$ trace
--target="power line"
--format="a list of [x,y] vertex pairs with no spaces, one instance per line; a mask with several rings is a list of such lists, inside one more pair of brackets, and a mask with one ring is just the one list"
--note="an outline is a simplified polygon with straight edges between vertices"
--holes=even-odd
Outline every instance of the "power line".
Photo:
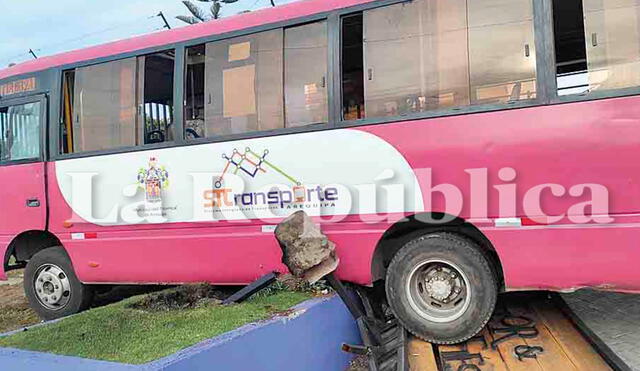
[[249,10],[251,11],[254,10],[256,6],[259,2],[261,0],[256,0],[250,8],[249,6]]
[[[46,49],[50,50],[56,47],[79,41],[84,40],[90,37],[103,34],[135,25],[139,25],[140,21],[154,19],[158,17],[158,15],[148,16],[140,17],[130,21],[122,23],[99,30],[83,34],[79,36],[68,39],[52,44],[46,45]],[[0,68],[9,63],[21,57],[31,56],[37,59],[35,52],[41,52],[43,48],[35,48],[23,53],[18,54],[14,56],[2,59],[0,64]],[[168,22],[164,21],[168,24]]]

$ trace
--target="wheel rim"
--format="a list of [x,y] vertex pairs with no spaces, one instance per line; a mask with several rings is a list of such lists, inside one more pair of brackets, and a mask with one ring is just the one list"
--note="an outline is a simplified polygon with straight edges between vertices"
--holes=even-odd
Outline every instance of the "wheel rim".
[[468,279],[464,272],[451,262],[440,260],[428,260],[417,265],[411,272],[406,284],[407,297],[412,308],[422,317],[432,322],[443,323],[454,321],[463,315],[469,306],[472,294]]
[[43,264],[37,269],[34,284],[34,291],[38,300],[41,305],[50,310],[58,310],[62,309],[68,304],[71,297],[71,287],[69,279],[66,273],[59,267],[53,264]]

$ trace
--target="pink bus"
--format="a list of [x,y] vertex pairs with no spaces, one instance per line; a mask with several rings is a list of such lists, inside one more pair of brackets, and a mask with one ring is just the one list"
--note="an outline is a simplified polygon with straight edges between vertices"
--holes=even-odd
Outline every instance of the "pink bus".
[[0,252],[4,257],[4,272],[25,267],[25,291],[34,309],[44,318],[56,318],[86,309],[100,285],[208,282],[219,285],[244,285],[271,271],[285,271],[273,226],[295,211],[306,210],[336,244],[340,263],[337,274],[342,280],[382,291],[395,315],[412,333],[437,343],[459,342],[476,334],[488,321],[500,292],[516,290],[570,291],[585,287],[630,292],[639,291],[640,228],[640,10],[636,2],[605,0],[308,0],[34,60],[0,70],[0,176],[3,192],[0,201]]

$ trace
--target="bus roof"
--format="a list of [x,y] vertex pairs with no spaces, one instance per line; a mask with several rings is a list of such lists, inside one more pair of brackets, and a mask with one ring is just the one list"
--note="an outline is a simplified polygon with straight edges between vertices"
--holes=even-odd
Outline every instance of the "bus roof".
[[126,53],[140,51],[146,49],[213,35],[225,33],[302,17],[371,2],[377,0],[302,0],[279,6],[236,15],[209,22],[200,23],[195,25],[169,30],[152,33],[77,50],[40,58],[25,62],[0,70],[0,79],[41,71],[51,68]]

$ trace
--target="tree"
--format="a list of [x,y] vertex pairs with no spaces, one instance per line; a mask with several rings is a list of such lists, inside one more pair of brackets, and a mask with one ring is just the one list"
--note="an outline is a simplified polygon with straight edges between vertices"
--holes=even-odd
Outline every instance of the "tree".
[[211,3],[208,13],[191,1],[187,0],[183,0],[182,2],[192,15],[190,16],[177,16],[176,18],[186,23],[190,24],[194,24],[204,22],[211,20],[219,19],[221,15],[221,10],[222,4],[228,4],[236,2],[240,0],[196,0],[204,3]]
[[[229,4],[238,2],[240,0],[197,0],[197,1],[211,4],[208,10],[208,12],[203,10],[196,4],[189,0],[183,0],[182,2],[192,15],[188,16],[176,16],[177,19],[189,24],[194,24],[219,19],[221,16],[221,12],[222,4]],[[269,0],[271,5],[275,7],[275,0]]]

